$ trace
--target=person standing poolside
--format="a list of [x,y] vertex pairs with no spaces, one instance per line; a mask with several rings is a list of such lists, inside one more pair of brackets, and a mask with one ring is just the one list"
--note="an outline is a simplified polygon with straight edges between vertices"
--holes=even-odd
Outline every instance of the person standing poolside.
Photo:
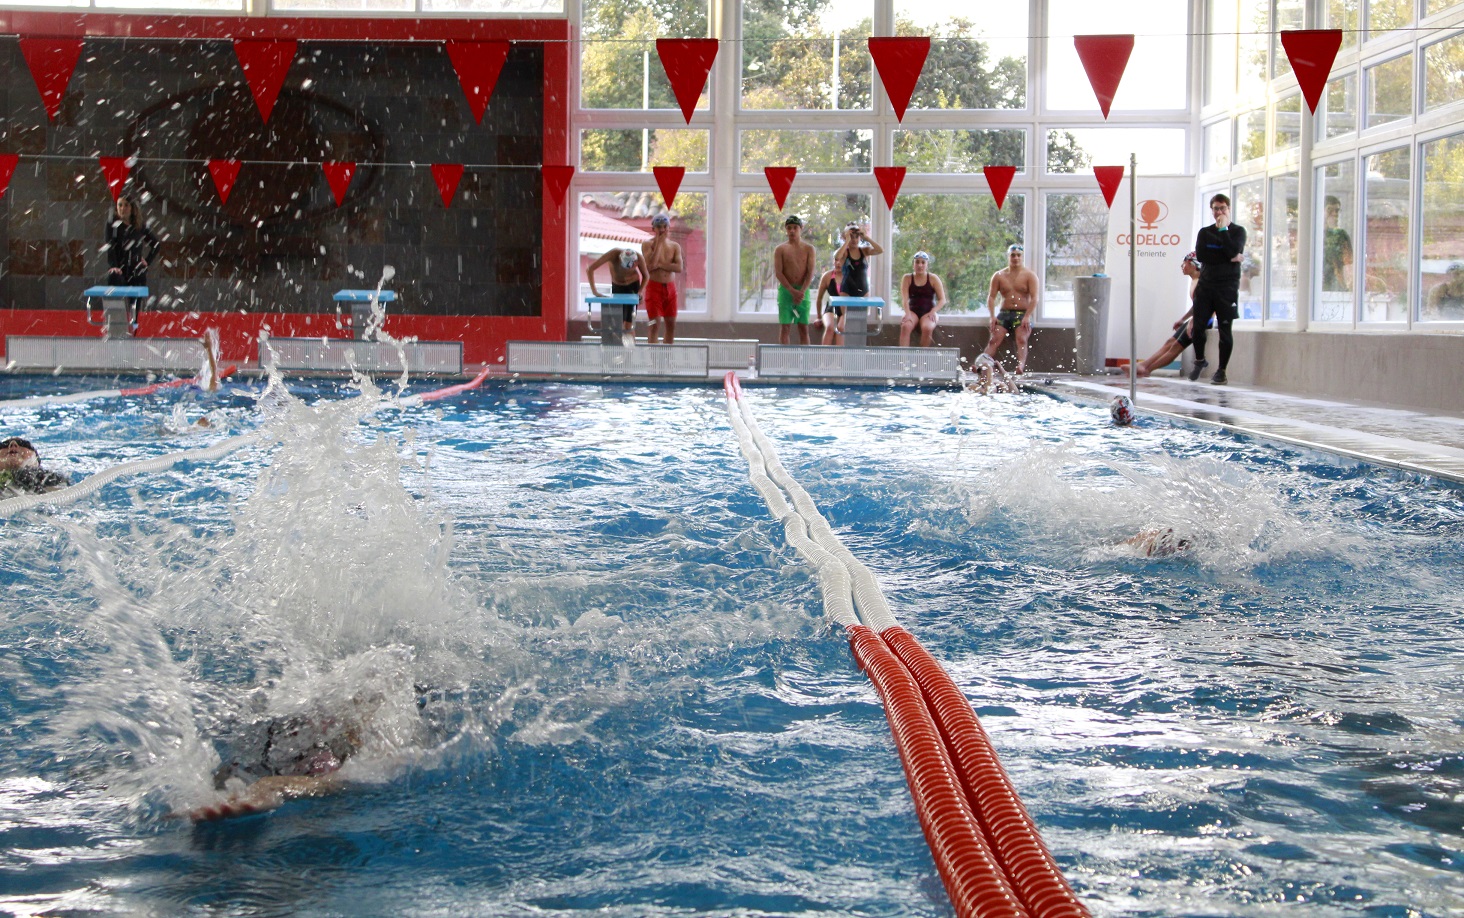
[[[610,266],[612,294],[632,294],[639,295],[645,282],[650,280],[644,257],[632,248],[616,247],[606,252],[587,267],[587,278],[591,287],[593,296],[600,296],[595,280],[596,270],[605,264]],[[634,309],[626,316],[625,333],[633,335]]]
[[780,327],[779,342],[784,345],[791,344],[790,325],[798,325],[800,344],[809,345],[810,299],[807,294],[815,276],[815,252],[813,246],[802,239],[803,220],[796,215],[788,215],[784,224],[787,241],[776,247],[773,256],[774,273],[779,285],[777,294]]
[[[993,357],[1009,333],[1015,333],[1018,363],[1017,375],[1025,373],[1032,322],[1038,303],[1040,283],[1036,275],[1024,265],[1024,246],[1012,243],[1007,250],[1008,266],[994,273],[990,284],[987,304],[990,317],[990,341],[984,354]],[[998,297],[1002,308],[997,310]]]
[[18,437],[10,437],[0,442],[0,498],[15,493],[44,493],[67,487],[70,482],[64,475],[41,468],[37,451],[28,440]]
[[113,286],[147,286],[147,272],[159,246],[159,241],[146,226],[138,209],[129,196],[120,194],[116,199],[114,217],[109,221],[106,232],[106,249],[109,267],[106,284]]
[[913,257],[913,271],[904,275],[901,281],[900,298],[905,314],[901,322],[899,342],[900,347],[909,347],[913,331],[918,327],[921,334],[921,347],[932,346],[934,333],[938,323],[938,313],[947,301],[943,283],[939,277],[928,272],[930,257],[925,251],[917,251]]
[[1173,325],[1175,331],[1153,355],[1137,364],[1135,369],[1137,377],[1148,377],[1154,370],[1168,365],[1182,353],[1192,342],[1190,323],[1193,312],[1193,301],[1200,274],[1200,267],[1196,254],[1192,252],[1187,254],[1182,262],[1182,272],[1191,279],[1189,294],[1191,306]]
[[842,243],[835,253],[835,263],[841,273],[839,286],[843,296],[868,297],[869,291],[868,258],[881,254],[884,250],[878,243],[868,237],[868,224],[860,225],[850,221],[841,232]]
[[655,345],[664,322],[664,343],[673,344],[678,306],[674,275],[684,270],[681,245],[669,239],[669,218],[664,212],[653,217],[651,224],[654,237],[642,244],[642,252],[649,277],[642,299],[649,319],[648,341]]
[[1195,252],[1201,265],[1201,273],[1193,300],[1192,333],[1195,361],[1188,379],[1195,381],[1208,365],[1205,355],[1208,325],[1212,317],[1216,319],[1219,335],[1219,366],[1211,380],[1215,385],[1227,384],[1226,368],[1233,350],[1232,323],[1238,316],[1239,287],[1246,240],[1245,228],[1230,222],[1230,198],[1223,194],[1215,194],[1209,203],[1216,223],[1201,228],[1197,234]]
[[845,307],[833,305],[830,301],[832,297],[841,295],[839,284],[840,273],[836,254],[829,270],[820,278],[815,296],[815,309],[819,311],[820,319],[824,330],[821,341],[822,345],[832,345],[841,342],[844,330]]

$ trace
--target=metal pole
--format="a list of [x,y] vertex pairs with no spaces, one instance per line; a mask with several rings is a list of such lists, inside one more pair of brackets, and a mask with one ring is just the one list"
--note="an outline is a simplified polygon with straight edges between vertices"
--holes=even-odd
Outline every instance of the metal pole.
[[1137,288],[1136,231],[1137,227],[1136,154],[1131,153],[1130,174],[1130,230],[1129,234],[1130,286],[1130,347],[1129,378],[1130,398],[1136,405],[1137,321],[1137,303],[1136,292]]
[[[649,50],[643,50],[643,88],[642,107],[645,112],[649,112]],[[642,148],[641,152],[642,160],[641,172],[649,171],[648,165],[649,153],[649,129],[642,129]]]

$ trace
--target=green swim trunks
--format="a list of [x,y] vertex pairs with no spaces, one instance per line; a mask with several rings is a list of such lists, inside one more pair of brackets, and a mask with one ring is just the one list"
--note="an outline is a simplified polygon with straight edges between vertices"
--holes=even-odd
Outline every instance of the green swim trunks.
[[777,298],[780,324],[809,324],[810,318],[810,298],[806,293],[801,303],[794,303],[792,292],[780,285],[777,292]]

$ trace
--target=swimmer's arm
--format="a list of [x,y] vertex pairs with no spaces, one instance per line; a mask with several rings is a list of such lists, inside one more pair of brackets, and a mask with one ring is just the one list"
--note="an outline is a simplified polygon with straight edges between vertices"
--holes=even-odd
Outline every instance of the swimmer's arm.
[[811,244],[805,244],[804,254],[805,254],[803,273],[799,285],[795,288],[796,292],[805,293],[812,284],[816,271],[816,251]]
[[795,285],[787,276],[785,267],[784,250],[786,243],[775,248],[773,258],[773,268],[775,277],[780,285],[791,292],[795,289]]
[[1024,314],[1022,324],[1030,328],[1032,323],[1033,318],[1038,308],[1041,289],[1041,285],[1034,272],[1029,272],[1031,293],[1030,304]]
[[196,822],[229,818],[272,810],[291,800],[321,796],[337,792],[344,787],[344,782],[336,775],[316,776],[266,776],[217,804],[198,808],[188,813],[188,818]]
[[650,281],[650,272],[645,259],[641,254],[637,253],[636,260],[636,269],[640,278],[642,292]]
[[937,275],[931,274],[930,278],[935,287],[936,301],[932,312],[937,313],[946,305],[947,299],[942,280]]
[[611,252],[606,252],[592,263],[588,265],[586,270],[587,278],[592,289],[592,295],[597,297],[600,296],[595,280],[595,274],[598,268],[608,263],[611,258]]
[[669,260],[665,261],[660,265],[660,269],[673,273],[679,273],[684,270],[682,258],[682,251],[680,245],[674,242],[669,242],[670,251],[671,255]]
[[868,243],[866,256],[874,256],[882,254],[884,250],[882,246],[874,240],[868,236],[866,231],[863,238]]
[[999,272],[993,274],[991,280],[988,295],[987,304],[990,322],[994,327],[996,320],[996,303],[999,292],[998,279]]
[[900,300],[902,308],[908,311],[909,291],[913,275],[907,273],[902,276],[900,291]]

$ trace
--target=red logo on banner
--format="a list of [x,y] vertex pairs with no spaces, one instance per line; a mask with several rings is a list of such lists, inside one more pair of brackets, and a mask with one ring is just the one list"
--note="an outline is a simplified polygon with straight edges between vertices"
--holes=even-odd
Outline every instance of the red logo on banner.
[[983,166],[983,172],[999,210],[1003,207],[1006,196],[1017,170],[1016,166]]
[[930,37],[873,37],[868,39],[869,50],[898,120],[902,120],[928,55],[930,47]]
[[1093,170],[1108,207],[1112,207],[1114,197],[1124,176],[1125,166],[1094,166]]
[[1156,199],[1147,199],[1139,203],[1137,216],[1139,221],[1139,229],[1156,229],[1159,223],[1168,217],[1168,209],[1165,203]]
[[208,160],[208,168],[216,187],[222,204],[226,205],[231,191],[235,183],[242,164],[240,160]]
[[673,207],[676,195],[685,173],[685,167],[657,166],[652,170],[657,182],[666,205],[668,209]]
[[1341,30],[1283,30],[1279,35],[1310,111],[1314,115],[1343,38]]
[[0,199],[4,196],[13,175],[17,167],[19,156],[15,154],[0,154]]
[[322,169],[326,177],[338,207],[342,206],[357,164],[351,160],[350,162],[322,162]]
[[296,53],[298,43],[292,39],[275,40],[234,40],[236,54],[263,120],[267,122]]
[[1112,104],[1134,46],[1134,34],[1120,35],[1086,35],[1074,37],[1075,46],[1096,96],[1103,116],[1107,119]]
[[130,164],[126,158],[118,157],[100,157],[99,161],[110,191],[115,203],[121,193],[130,173]]
[[446,41],[446,50],[457,73],[461,85],[467,97],[476,122],[480,125],[510,48],[510,43],[506,41]]
[[566,191],[575,172],[575,167],[570,165],[542,165],[542,172],[544,185],[556,205],[562,205]]
[[907,171],[906,167],[874,167],[873,171],[880,187],[888,208],[892,209]]
[[445,207],[450,207],[465,168],[462,164],[432,164],[431,169],[433,177],[443,201]]
[[787,197],[797,173],[797,167],[765,167],[764,171],[767,182],[780,210],[784,208]]
[[53,122],[58,114],[64,95],[83,47],[83,41],[79,39],[69,40],[29,39],[23,37],[18,43],[39,91],[49,119]]
[[715,39],[656,39],[657,52],[686,122],[690,122],[701,93],[705,86],[712,66],[717,54],[719,42]]

